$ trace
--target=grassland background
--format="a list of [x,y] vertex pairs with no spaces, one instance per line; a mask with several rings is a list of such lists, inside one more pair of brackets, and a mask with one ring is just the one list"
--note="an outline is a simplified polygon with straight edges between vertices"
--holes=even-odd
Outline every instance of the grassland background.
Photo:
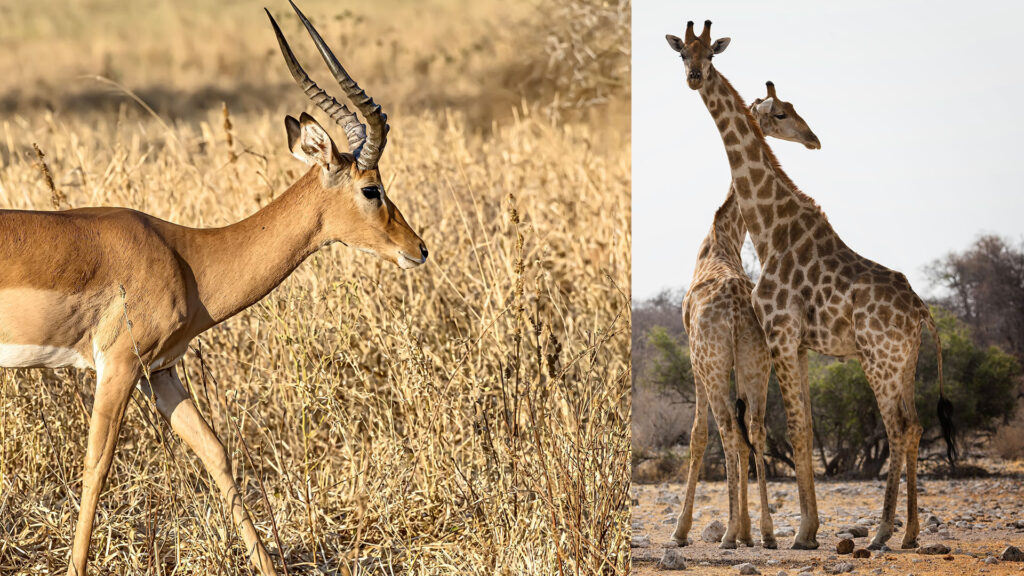
[[[281,573],[282,557],[292,574],[404,573],[413,574],[625,573],[628,569],[629,273],[629,8],[626,2],[515,3],[455,1],[345,3],[306,0],[301,4],[352,74],[387,110],[393,128],[381,166],[390,193],[430,247],[431,262],[411,273],[338,245],[315,254],[265,300],[195,341],[182,370],[199,406],[228,447],[243,495]],[[0,1],[0,207],[45,209],[103,205],[129,206],[181,224],[212,227],[234,222],[262,207],[305,170],[284,149],[283,115],[313,109],[288,76],[261,5],[247,2]],[[142,396],[134,397],[93,531],[91,567],[110,574],[233,574],[251,571],[215,485]],[[76,514],[94,374],[79,371],[5,370],[0,375],[0,574],[64,573]],[[269,4],[303,63],[322,87],[333,85],[285,1]],[[44,151],[57,193],[46,186],[32,144]],[[154,109],[146,111],[126,90]]]

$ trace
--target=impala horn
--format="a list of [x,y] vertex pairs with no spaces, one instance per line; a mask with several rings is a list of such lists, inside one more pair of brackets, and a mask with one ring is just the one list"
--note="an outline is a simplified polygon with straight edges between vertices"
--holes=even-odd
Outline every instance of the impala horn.
[[365,93],[345,70],[314,27],[294,3],[290,1],[292,7],[311,36],[326,64],[349,99],[363,116],[367,124],[361,124],[354,113],[317,86],[300,66],[272,15],[267,11],[289,70],[296,81],[310,99],[344,129],[350,150],[361,170],[371,170],[376,168],[386,142],[386,136],[389,129],[386,116],[378,105]]

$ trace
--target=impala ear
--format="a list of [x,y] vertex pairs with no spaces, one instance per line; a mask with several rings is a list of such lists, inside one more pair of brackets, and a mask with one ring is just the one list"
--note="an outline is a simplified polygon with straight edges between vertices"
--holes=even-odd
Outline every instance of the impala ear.
[[318,165],[326,170],[338,163],[338,155],[336,147],[328,134],[313,117],[304,112],[297,121],[293,116],[286,116],[285,121],[289,149],[294,156],[308,165]]

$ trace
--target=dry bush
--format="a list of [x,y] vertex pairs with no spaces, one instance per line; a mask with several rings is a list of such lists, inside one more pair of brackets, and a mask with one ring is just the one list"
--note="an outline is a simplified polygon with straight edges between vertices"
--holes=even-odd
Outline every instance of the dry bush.
[[[436,104],[406,105],[413,83],[393,70],[392,92],[359,78],[391,113],[392,133],[381,167],[390,192],[431,249],[431,262],[410,272],[337,245],[314,255],[264,301],[194,341],[182,371],[201,411],[228,446],[242,492],[269,549],[283,556],[292,574],[345,574],[364,571],[417,574],[622,574],[628,571],[626,490],[629,452],[629,135],[586,122],[557,123],[533,113],[544,101],[526,102],[517,115],[480,130],[470,114]],[[42,113],[32,104],[0,117],[0,206],[50,209],[53,195],[40,173],[32,144],[37,142],[67,205],[127,205],[182,224],[211,227],[239,220],[281,193],[304,169],[285,150],[282,116],[307,104],[292,87],[271,108],[254,106],[231,116],[229,133],[219,104],[191,110],[185,119],[156,119],[128,104]],[[115,574],[251,573],[244,552],[210,478],[142,396],[134,396],[97,518],[91,565]],[[0,376],[0,574],[61,573],[69,556],[94,376],[78,371],[3,370]],[[273,39],[263,19],[245,19],[225,34],[259,36],[269,51]],[[453,2],[448,10],[432,17],[469,31],[477,14]],[[287,78],[276,53],[243,82]],[[342,59],[386,58],[391,43]],[[168,74],[201,77],[180,62]],[[485,27],[460,41],[468,47],[487,34]],[[299,54],[313,69],[314,57],[307,48]],[[403,57],[408,74],[414,74],[413,57]],[[274,542],[272,518],[281,537],[281,550]],[[302,43],[292,20],[285,30]],[[515,48],[502,46],[493,53],[513,55]]]

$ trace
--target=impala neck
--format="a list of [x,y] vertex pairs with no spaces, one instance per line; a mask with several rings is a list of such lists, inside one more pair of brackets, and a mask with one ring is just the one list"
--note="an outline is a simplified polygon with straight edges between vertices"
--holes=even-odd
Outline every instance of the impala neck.
[[733,86],[713,67],[699,91],[720,132],[726,151],[732,175],[732,192],[736,198],[740,214],[762,263],[766,262],[771,254],[787,249],[791,237],[797,237],[810,226],[824,218],[814,201],[800,192],[779,166],[757,123]]
[[196,231],[197,235],[186,257],[195,275],[199,296],[214,326],[260,300],[283,281],[310,255],[327,242],[323,232],[322,217],[324,204],[319,169],[313,168],[270,204],[240,222],[221,228]]

